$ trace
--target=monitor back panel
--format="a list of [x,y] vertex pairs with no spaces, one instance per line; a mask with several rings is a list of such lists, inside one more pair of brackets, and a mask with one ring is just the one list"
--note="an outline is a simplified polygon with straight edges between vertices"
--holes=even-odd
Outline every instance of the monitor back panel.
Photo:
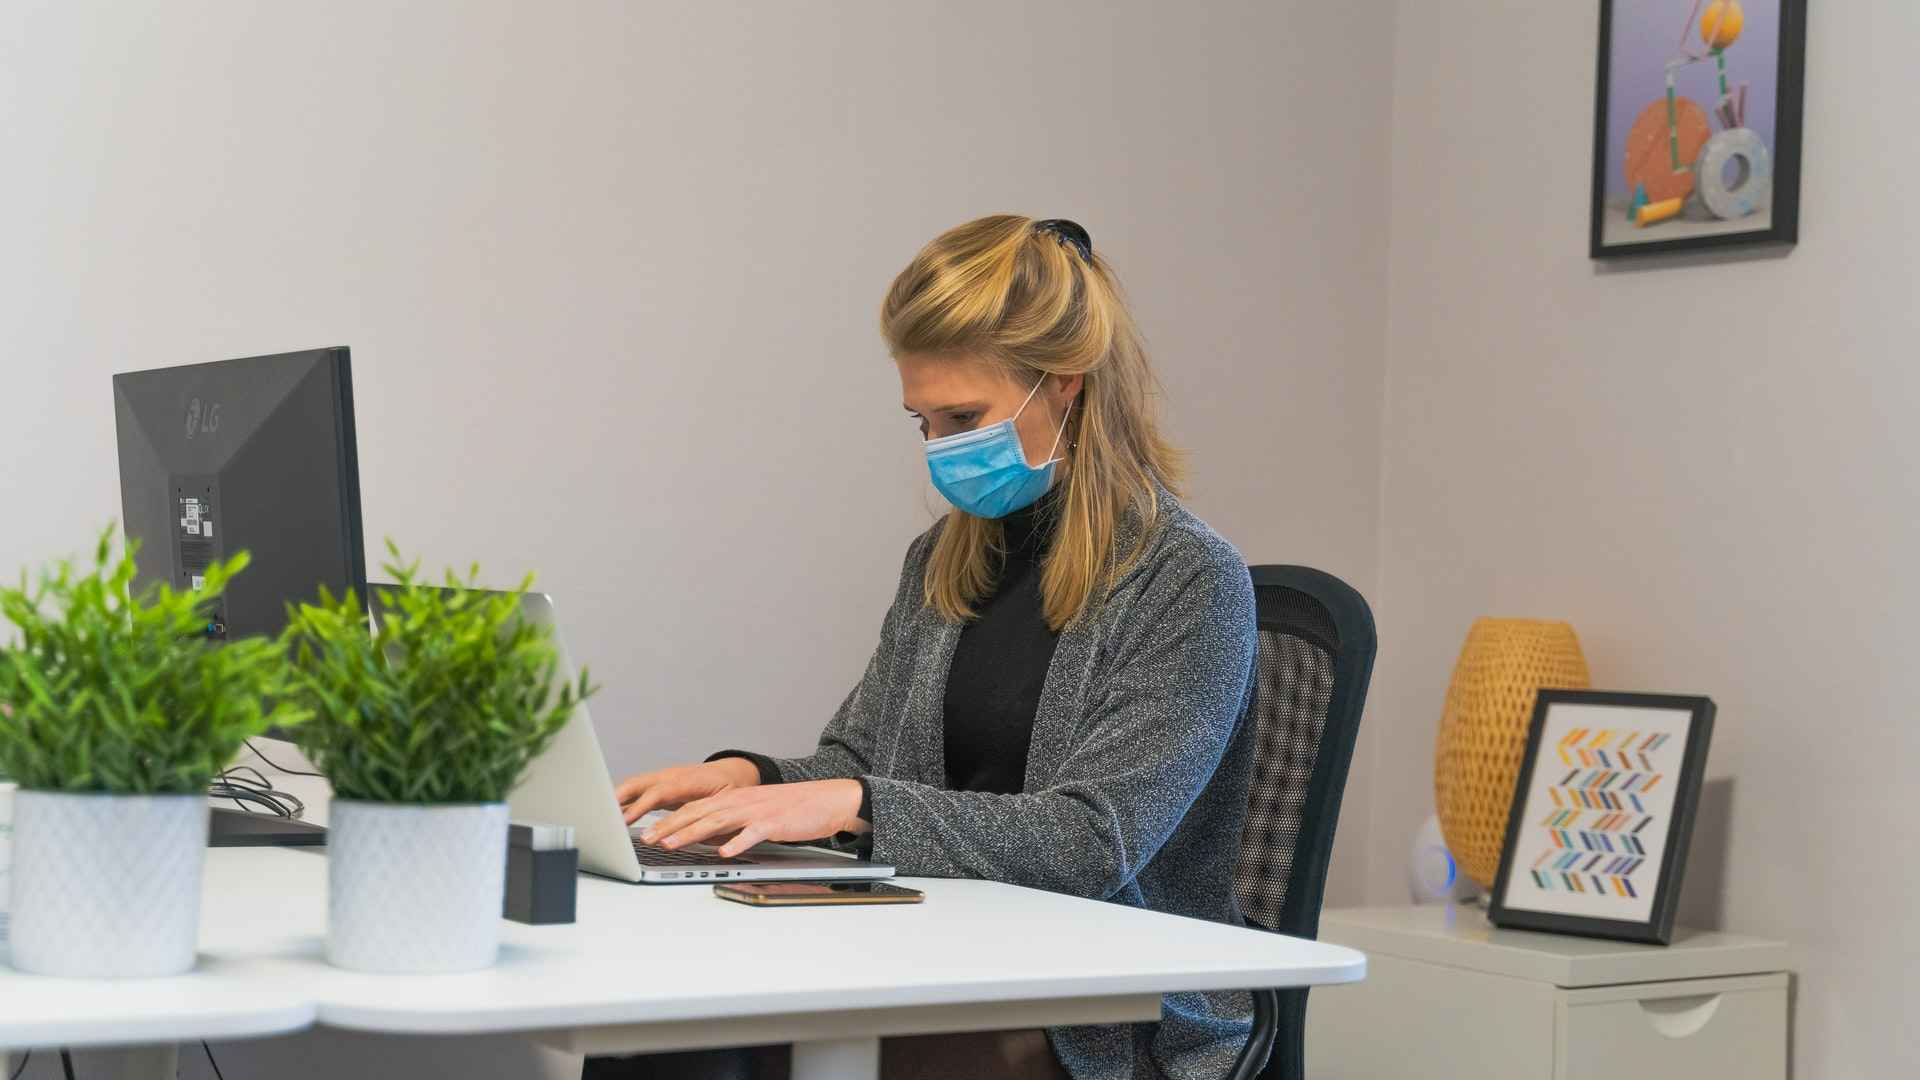
[[127,536],[138,541],[136,590],[159,579],[185,590],[196,586],[208,565],[243,548],[252,553],[251,567],[233,583],[215,616],[219,637],[277,633],[284,624],[286,603],[314,598],[321,584],[338,593],[349,587],[364,592],[365,572],[348,352],[343,347],[115,375],[113,379],[124,520]]

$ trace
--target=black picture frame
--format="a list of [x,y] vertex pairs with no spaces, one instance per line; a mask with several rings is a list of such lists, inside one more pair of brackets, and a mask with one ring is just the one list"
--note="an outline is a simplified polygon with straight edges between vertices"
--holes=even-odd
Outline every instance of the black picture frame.
[[1607,217],[1606,184],[1609,170],[1618,164],[1608,160],[1609,77],[1612,60],[1616,0],[1600,0],[1589,239],[1589,257],[1594,260],[1655,255],[1753,245],[1788,247],[1798,242],[1807,0],[1741,0],[1748,4],[1778,4],[1779,36],[1776,70],[1775,135],[1772,151],[1772,200],[1769,226],[1753,230],[1609,244],[1604,240]]
[[[1488,903],[1488,919],[1496,926],[1663,945],[1670,944],[1686,861],[1709,750],[1715,712],[1714,702],[1708,697],[1587,690],[1542,689],[1531,717],[1525,754],[1516,782],[1498,873]],[[1528,795],[1541,754],[1543,733],[1553,708],[1566,704],[1648,709],[1688,713],[1690,717],[1671,809],[1649,917],[1643,921],[1560,913],[1510,906],[1507,902],[1527,812]]]

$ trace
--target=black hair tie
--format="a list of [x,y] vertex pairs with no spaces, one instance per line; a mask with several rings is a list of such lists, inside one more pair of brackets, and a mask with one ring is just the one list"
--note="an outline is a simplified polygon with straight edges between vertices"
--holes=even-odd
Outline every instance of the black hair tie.
[[1053,235],[1057,240],[1074,248],[1085,262],[1092,264],[1092,245],[1090,235],[1084,227],[1070,219],[1045,219],[1035,223],[1034,227],[1037,231]]

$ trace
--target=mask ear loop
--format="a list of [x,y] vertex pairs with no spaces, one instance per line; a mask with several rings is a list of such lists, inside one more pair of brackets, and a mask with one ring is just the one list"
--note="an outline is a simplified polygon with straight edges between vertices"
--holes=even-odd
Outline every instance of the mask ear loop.
[[[1073,402],[1069,401],[1056,435],[1055,441],[1050,447],[1046,460],[1037,468],[1064,460],[1055,455],[1070,417]],[[1030,391],[1028,397],[1014,415],[1012,419],[1016,421],[1044,383],[1046,376],[1043,374]]]
[[1038,380],[1030,390],[1028,397],[1023,402],[1010,419],[1016,422],[1024,410],[1036,394],[1040,386],[1044,384],[1046,376],[1043,374],[1040,380]]
[[1073,404],[1070,400],[1064,412],[1060,426],[1056,433],[1056,438],[1049,450],[1048,459],[1044,464],[1055,464],[1064,459],[1054,456],[1064,435],[1064,431],[1070,417]]

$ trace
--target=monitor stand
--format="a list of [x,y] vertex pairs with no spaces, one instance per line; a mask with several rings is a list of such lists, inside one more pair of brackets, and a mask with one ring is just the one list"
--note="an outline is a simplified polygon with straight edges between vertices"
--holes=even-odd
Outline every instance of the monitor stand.
[[320,847],[326,844],[326,829],[320,825],[270,814],[259,814],[233,809],[213,807],[211,813],[208,847],[280,846],[285,847]]

